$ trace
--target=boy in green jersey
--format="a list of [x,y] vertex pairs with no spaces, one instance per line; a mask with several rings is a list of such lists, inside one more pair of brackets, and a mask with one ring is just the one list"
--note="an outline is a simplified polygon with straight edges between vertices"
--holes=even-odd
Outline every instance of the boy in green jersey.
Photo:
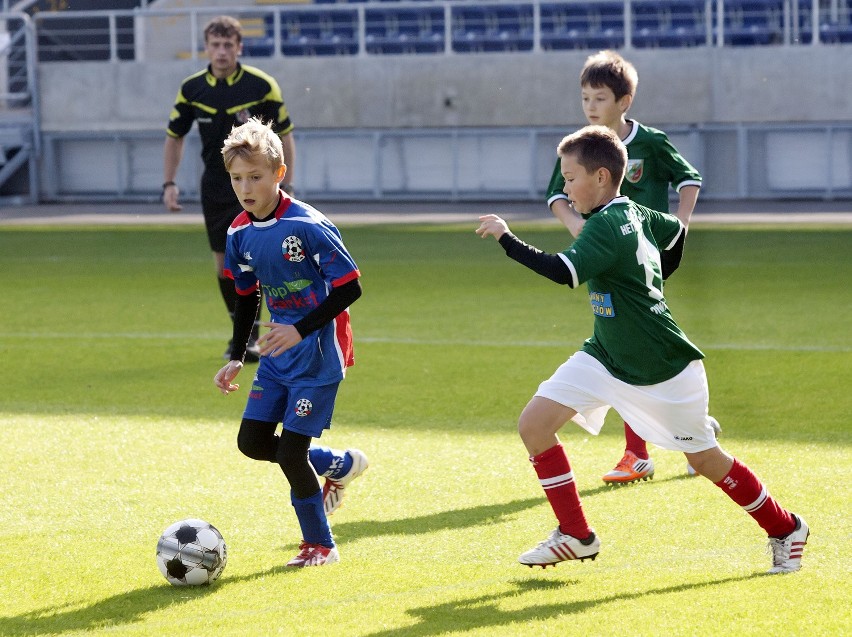
[[[626,114],[632,103],[638,83],[638,75],[634,67],[617,53],[607,50],[588,57],[580,76],[581,94],[583,110],[589,124],[603,125],[613,130],[626,145],[628,156],[627,167],[620,191],[636,203],[663,212],[669,212],[669,186],[678,191],[679,201],[676,215],[684,225],[688,226],[698,195],[702,180],[698,171],[684,159],[662,131],[647,127],[634,120],[626,119]],[[602,477],[607,484],[624,484],[652,478],[654,474],[654,464],[648,453],[646,442],[625,421],[624,426],[626,444],[624,454],[613,470]],[[561,171],[561,161],[557,159],[547,194],[547,202],[552,212],[576,238],[582,230],[585,220],[571,205],[570,201],[563,191],[565,184]],[[712,419],[711,424],[718,434],[718,423]],[[694,474],[692,467],[688,465],[688,473]]]
[[552,281],[574,288],[586,282],[594,318],[593,336],[540,387],[519,418],[519,433],[559,524],[548,538],[519,557],[521,564],[545,567],[565,560],[595,558],[601,542],[586,520],[568,458],[556,434],[571,419],[592,434],[598,434],[610,407],[632,423],[640,436],[663,448],[682,452],[695,470],[712,481],[756,520],[767,533],[774,560],[770,573],[798,571],[809,531],[806,521],[781,507],[751,470],[718,446],[708,413],[709,393],[701,352],[676,325],[663,294],[663,280],[680,265],[686,231],[677,217],[641,206],[618,193],[627,162],[627,151],[617,134],[605,126],[589,126],[563,139],[558,148],[566,192],[577,212],[587,216],[585,228],[572,245],[559,254],[546,254],[514,237],[503,219],[495,215],[482,215],[477,235],[495,237],[510,257]]

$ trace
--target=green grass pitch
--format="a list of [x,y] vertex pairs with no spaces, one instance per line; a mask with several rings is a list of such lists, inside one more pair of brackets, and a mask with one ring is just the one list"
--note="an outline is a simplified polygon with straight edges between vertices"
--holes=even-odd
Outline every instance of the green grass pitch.
[[[599,479],[622,454],[621,423],[613,413],[599,438],[570,425],[562,431],[587,513],[604,544],[597,560],[532,570],[517,564],[517,556],[547,535],[556,524],[515,431],[517,415],[538,385],[590,334],[592,319],[585,291],[556,286],[507,259],[494,241],[475,237],[476,218],[468,226],[342,226],[343,237],[362,270],[364,295],[352,308],[357,363],[341,387],[333,428],[321,440],[335,447],[358,447],[368,453],[372,468],[350,487],[344,507],[331,518],[343,562],[328,568],[289,570],[282,565],[294,554],[300,537],[281,470],[243,458],[234,443],[252,368],[242,372],[240,392],[222,397],[211,383],[230,332],[203,231],[196,227],[6,228],[0,230],[0,355],[5,371],[0,404],[0,635],[343,635],[349,637],[636,635],[839,635],[852,633],[849,538],[852,352],[852,228],[693,226],[682,265],[665,290],[676,319],[706,354],[712,412],[723,426],[721,445],[750,465],[784,505],[806,517],[812,530],[801,573],[765,578],[770,561],[760,527],[705,479],[686,477],[683,456],[654,448],[655,480],[620,489],[606,488]],[[217,525],[227,541],[230,562],[216,585],[198,589],[173,589],[158,572],[154,557],[157,537],[171,522],[197,516]],[[549,252],[566,247],[566,234],[553,226],[518,226],[513,231]]]

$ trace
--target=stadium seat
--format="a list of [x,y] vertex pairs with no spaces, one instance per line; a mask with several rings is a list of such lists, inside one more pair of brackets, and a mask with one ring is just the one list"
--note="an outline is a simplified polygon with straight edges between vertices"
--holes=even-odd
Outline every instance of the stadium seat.
[[632,37],[633,45],[639,48],[650,47],[686,47],[704,45],[707,41],[707,30],[705,16],[705,0],[637,0],[633,5],[633,32]]
[[273,21],[271,14],[267,14],[266,16],[257,18],[241,17],[241,23],[243,27],[243,53],[249,57],[270,57],[274,52]]
[[404,8],[383,8],[377,9],[369,8],[365,10],[366,49],[369,53],[386,54],[411,53],[435,53],[444,51],[444,11],[442,7]]
[[726,0],[724,4],[724,39],[726,45],[739,46],[756,46],[782,43],[784,34],[783,25],[783,0]]
[[481,6],[452,6],[453,35],[452,46],[454,51],[463,52],[530,51],[533,47],[533,12],[532,5],[485,5]]
[[835,20],[826,8],[821,15],[820,36],[822,42],[835,44],[840,43],[848,43],[852,42],[852,0],[840,0],[837,9],[836,19]]
[[624,22],[623,3],[563,3],[545,3],[540,5],[541,15],[541,44],[544,49],[552,50],[603,48],[621,48],[624,44]]
[[282,54],[292,56],[317,55],[352,55],[358,52],[358,20],[357,11],[353,9],[328,9],[319,11],[287,11],[281,13]]

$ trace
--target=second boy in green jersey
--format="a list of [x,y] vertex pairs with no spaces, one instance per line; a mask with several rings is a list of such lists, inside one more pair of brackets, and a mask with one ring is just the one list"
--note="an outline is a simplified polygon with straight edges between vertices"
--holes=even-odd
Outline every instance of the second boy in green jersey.
[[[679,201],[676,215],[684,225],[688,226],[698,195],[702,180],[700,173],[683,158],[664,132],[626,118],[626,114],[632,104],[638,83],[638,75],[633,65],[613,51],[602,51],[589,57],[581,73],[580,79],[583,110],[589,124],[606,126],[617,134],[627,148],[628,161],[620,192],[637,203],[662,212],[669,212],[669,188],[674,188],[678,192]],[[626,445],[624,454],[613,470],[603,476],[604,483],[623,484],[653,478],[654,464],[648,453],[646,442],[625,421],[624,428]],[[547,192],[547,202],[552,212],[576,238],[584,227],[585,219],[571,206],[571,202],[564,191],[565,180],[561,172],[561,163],[557,159]],[[718,431],[718,424],[713,420],[714,429]],[[688,472],[694,476],[692,468],[688,466]]]

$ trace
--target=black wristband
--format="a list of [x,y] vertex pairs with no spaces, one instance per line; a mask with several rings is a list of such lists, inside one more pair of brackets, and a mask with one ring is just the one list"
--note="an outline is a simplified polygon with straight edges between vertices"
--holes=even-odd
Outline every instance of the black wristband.
[[162,187],[163,193],[167,187],[172,186],[176,186],[177,184],[173,181],[167,181],[163,183]]

